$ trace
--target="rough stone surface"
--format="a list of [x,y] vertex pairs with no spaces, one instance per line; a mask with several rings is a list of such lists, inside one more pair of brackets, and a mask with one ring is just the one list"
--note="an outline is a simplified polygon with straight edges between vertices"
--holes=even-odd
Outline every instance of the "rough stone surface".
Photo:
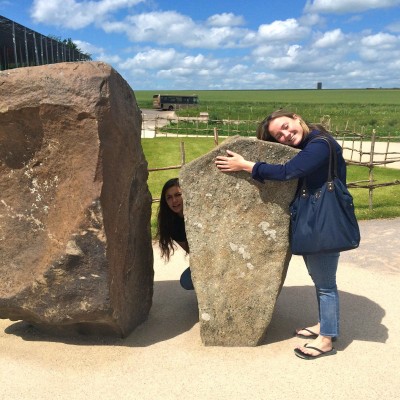
[[289,204],[296,192],[297,180],[283,182],[271,181],[260,183],[254,180],[247,172],[222,173],[214,165],[216,155],[226,155],[226,148],[241,154],[248,160],[281,164],[292,158],[299,151],[284,145],[265,142],[256,139],[235,137],[227,140],[207,154],[189,163],[182,168],[180,178],[183,192],[186,228],[190,250],[190,265],[199,307],[200,332],[204,345],[235,346],[257,346],[263,339],[272,316],[277,297],[283,284],[290,259],[289,238]]
[[150,229],[151,197],[147,185],[148,172],[140,141],[141,115],[132,90],[123,78],[107,64],[95,62],[58,64],[18,69],[0,72],[0,317],[15,320],[24,320],[50,332],[71,334],[76,332],[104,335],[126,336],[147,317],[152,302],[153,284],[153,258]]

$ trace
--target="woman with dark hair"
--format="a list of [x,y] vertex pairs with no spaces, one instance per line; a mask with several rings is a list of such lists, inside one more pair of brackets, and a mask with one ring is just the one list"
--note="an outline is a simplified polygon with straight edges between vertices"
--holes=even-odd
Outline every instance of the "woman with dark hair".
[[[189,248],[185,230],[185,225],[183,211],[183,205],[182,192],[180,187],[178,178],[174,178],[167,181],[164,185],[162,189],[157,219],[157,229],[156,238],[158,239],[162,257],[168,262],[175,250],[174,241],[188,254]],[[194,290],[189,267],[181,274],[180,283],[183,288],[187,290]]]
[[[277,110],[262,121],[257,130],[258,139],[269,141],[273,141],[300,149],[299,153],[283,165],[277,165],[260,162],[247,161],[240,155],[227,149],[227,156],[218,156],[215,162],[217,167],[223,172],[246,171],[252,174],[252,178],[262,182],[266,180],[274,180],[283,181],[291,179],[299,179],[299,188],[305,178],[308,191],[312,194],[316,193],[324,184],[328,175],[330,152],[329,144],[322,137],[328,138],[336,150],[339,179],[346,185],[346,165],[342,155],[342,149],[329,133],[321,125],[307,123],[297,114],[284,110]],[[312,326],[295,330],[295,336],[305,339],[314,339],[309,343],[295,348],[295,354],[304,359],[312,359],[337,353],[332,344],[339,334],[339,301],[336,280],[336,274],[339,257],[339,253],[323,253],[303,256],[309,274],[315,284],[318,306],[318,322]]]

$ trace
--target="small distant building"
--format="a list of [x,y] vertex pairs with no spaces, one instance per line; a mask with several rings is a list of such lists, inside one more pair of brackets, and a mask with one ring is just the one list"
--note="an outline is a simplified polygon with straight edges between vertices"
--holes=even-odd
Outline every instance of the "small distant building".
[[318,82],[317,85],[317,90],[321,90],[322,88],[322,82]]

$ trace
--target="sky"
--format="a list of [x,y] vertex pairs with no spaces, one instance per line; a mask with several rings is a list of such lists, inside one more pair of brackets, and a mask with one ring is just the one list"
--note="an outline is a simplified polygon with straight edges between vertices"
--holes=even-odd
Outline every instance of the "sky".
[[94,61],[104,61],[118,71],[134,90],[200,90],[315,89],[320,81],[324,89],[357,88],[387,88],[400,87],[400,0],[218,0],[210,1],[176,0],[170,1],[142,0],[0,0],[0,14],[39,33],[72,40],[84,52],[89,53]]

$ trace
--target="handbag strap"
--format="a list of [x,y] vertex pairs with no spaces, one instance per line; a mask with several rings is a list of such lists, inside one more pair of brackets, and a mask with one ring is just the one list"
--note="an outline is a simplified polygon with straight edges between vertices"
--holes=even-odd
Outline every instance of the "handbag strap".
[[[334,191],[334,178],[338,177],[337,168],[337,154],[331,141],[329,137],[326,135],[321,134],[310,141],[311,142],[316,140],[321,139],[327,142],[329,147],[329,161],[327,181],[326,182],[328,191]],[[301,196],[307,196],[306,177],[304,177],[300,191],[301,191]]]

